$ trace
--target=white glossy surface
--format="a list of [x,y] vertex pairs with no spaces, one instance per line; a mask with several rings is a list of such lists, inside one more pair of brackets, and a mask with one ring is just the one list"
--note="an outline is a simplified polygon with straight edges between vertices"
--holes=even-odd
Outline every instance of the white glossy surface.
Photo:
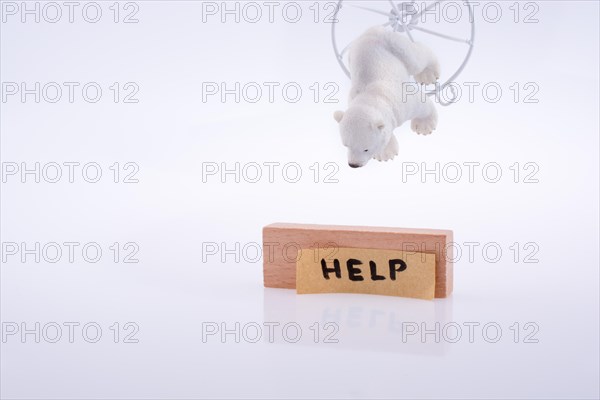
[[[475,100],[440,109],[440,127],[431,137],[418,137],[406,127],[399,128],[400,157],[392,163],[371,163],[361,170],[348,169],[332,113],[344,107],[348,83],[331,54],[328,24],[313,23],[308,3],[301,3],[306,16],[299,22],[221,24],[218,18],[201,23],[201,2],[139,2],[139,24],[110,23],[109,4],[103,4],[106,17],[99,23],[22,24],[9,19],[1,28],[1,81],[97,81],[106,90],[101,102],[23,103],[11,100],[2,103],[1,150],[2,162],[98,162],[104,172],[100,182],[21,183],[12,176],[1,186],[2,242],[98,242],[104,251],[100,262],[21,262],[17,256],[8,257],[1,270],[1,320],[5,323],[98,323],[104,332],[98,343],[87,343],[77,331],[72,344],[65,333],[57,344],[9,335],[1,346],[1,394],[3,398],[497,398],[599,398],[598,296],[598,3],[540,2],[537,24],[514,24],[507,4],[502,6],[506,16],[497,25],[480,21],[474,55],[460,79],[476,82],[498,82],[505,94],[498,103],[484,102],[478,90]],[[229,248],[261,242],[261,226],[277,221],[453,229],[464,254],[455,266],[455,292],[450,298],[431,302],[374,296],[346,295],[297,296],[291,291],[262,288],[262,262],[230,256],[223,263],[217,254],[202,261],[202,242],[227,243]],[[297,82],[303,88],[303,99],[292,105],[279,96],[272,102],[201,101],[202,82]],[[278,173],[271,182],[222,182],[212,175],[202,182],[202,163],[297,162],[304,173],[299,183],[289,183]],[[402,170],[424,163],[498,162],[504,175],[498,183],[488,183],[477,173],[474,182],[421,182],[417,175],[402,179]],[[288,343],[277,329],[272,344],[265,336],[255,344],[228,336],[223,344],[217,335],[202,340],[203,322],[244,326],[296,322],[304,333],[298,343]],[[437,321],[449,336],[456,323],[465,330],[456,344],[442,338],[401,335],[413,323],[434,327]],[[139,85],[138,104],[112,103],[109,85],[133,81]],[[514,103],[509,87],[515,82],[538,84],[537,104]],[[339,82],[338,105],[313,101],[312,83]],[[136,184],[113,183],[110,167],[115,162],[139,164]],[[113,263],[110,244],[138,243],[138,264]],[[538,164],[537,183],[515,183],[511,164]],[[337,323],[336,343],[313,342],[313,323]],[[504,253],[496,263],[487,261],[480,251],[485,243],[497,243]],[[493,322],[503,330],[498,343],[488,343],[480,328]],[[122,343],[125,322],[137,323],[139,343]],[[326,162],[337,164],[336,183],[323,183]],[[524,263],[524,244],[537,244],[536,263]],[[536,343],[524,343],[527,322],[537,324]],[[120,322],[120,343],[113,343],[112,323]],[[465,323],[479,323],[471,344]],[[316,184],[310,166],[319,161],[321,174]],[[470,261],[466,242],[480,242]],[[517,241],[521,248],[516,263],[510,246]],[[439,50],[441,59],[451,59],[450,47]],[[513,323],[520,323],[518,343],[514,343]]]

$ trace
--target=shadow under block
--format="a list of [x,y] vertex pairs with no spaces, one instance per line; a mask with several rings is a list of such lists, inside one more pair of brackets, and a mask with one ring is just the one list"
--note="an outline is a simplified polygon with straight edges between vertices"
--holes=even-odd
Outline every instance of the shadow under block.
[[414,229],[375,227],[276,223],[263,227],[263,274],[265,287],[296,289],[296,265],[297,249],[302,248],[329,247],[339,247],[411,251],[436,254],[435,277],[435,298],[443,298],[449,296],[453,288],[453,256],[452,252],[453,232],[448,230]]

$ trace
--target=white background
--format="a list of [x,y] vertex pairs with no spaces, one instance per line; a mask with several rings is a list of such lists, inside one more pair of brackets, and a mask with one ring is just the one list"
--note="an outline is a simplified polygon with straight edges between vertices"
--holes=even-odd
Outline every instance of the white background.
[[[598,152],[598,3],[594,1],[495,3],[502,12],[496,23],[493,9],[476,8],[477,39],[472,58],[457,82],[465,91],[455,106],[439,107],[440,123],[433,135],[421,138],[404,125],[397,130],[401,154],[391,163],[372,162],[360,170],[347,167],[333,112],[345,108],[349,83],[332,54],[327,3],[318,4],[319,22],[314,22],[314,2],[295,2],[303,12],[297,23],[286,22],[279,2],[270,23],[266,4],[258,2],[263,18],[252,24],[253,14],[229,15],[207,14],[200,1],[119,3],[119,22],[114,22],[113,2],[99,2],[102,14],[97,24],[84,21],[81,1],[70,24],[66,5],[57,23],[9,12],[4,1],[1,30],[1,154],[3,171],[17,167],[79,162],[71,184],[66,166],[58,183],[20,173],[3,176],[1,199],[2,266],[1,271],[1,393],[3,398],[520,398],[599,398]],[[322,223],[452,229],[462,254],[455,264],[455,290],[450,298],[427,301],[364,295],[296,295],[294,291],[262,288],[262,261],[252,251],[261,240],[261,227],[273,222]],[[278,82],[272,103],[265,86],[262,99],[255,103],[229,95],[202,97],[206,81],[221,84]],[[57,103],[7,94],[7,83],[80,83],[71,104],[66,86]],[[349,40],[368,26],[386,21],[377,15],[345,7],[340,14],[340,41]],[[467,46],[415,33],[437,51],[446,79],[464,56]],[[30,254],[21,259],[23,246],[32,249],[36,244],[79,242],[72,264],[65,248],[56,264]],[[468,38],[465,8],[457,23],[428,21],[425,27]],[[137,84],[136,103],[115,102],[110,85]],[[103,89],[100,101],[91,104],[81,96],[81,86],[94,81]],[[103,173],[98,183],[87,183],[80,168],[91,161],[99,164]],[[208,323],[242,331],[238,344],[234,334],[201,336]],[[80,251],[85,243],[97,243],[103,254],[97,263],[86,262]],[[283,98],[281,87],[290,81],[302,87],[302,96],[295,104]],[[234,168],[239,161],[241,176],[202,175],[211,166]],[[87,322],[103,328],[98,343],[88,343],[81,330]],[[286,322],[302,327],[298,343],[288,343],[281,329]],[[123,183],[127,161],[138,165],[137,183]],[[434,330],[438,321],[440,335],[407,335],[407,326]],[[39,344],[34,334],[5,335],[13,327],[33,329],[40,323]],[[125,243],[137,245],[136,263],[124,263]],[[495,103],[481,89],[489,82],[503,91]],[[337,343],[324,343],[327,322],[335,323]],[[339,86],[332,103],[324,101],[326,83]],[[202,252],[212,243],[239,252]],[[62,326],[62,338],[51,344],[53,323]],[[494,184],[495,170],[481,171],[488,162],[499,167],[502,175]],[[264,162],[279,162],[271,183]],[[250,344],[256,324],[264,327],[259,341]],[[252,184],[255,172],[252,162],[262,166],[262,179]],[[361,3],[389,12],[389,2]],[[440,177],[420,173],[440,163]],[[279,323],[270,342],[265,322]],[[303,173],[294,184],[295,168],[281,174],[288,162]],[[122,23],[137,4],[136,23]],[[70,344],[67,322],[79,323]],[[479,163],[471,181],[465,163]],[[123,343],[135,325],[137,343]],[[117,241],[121,249],[116,263],[110,246]],[[451,344],[456,326],[462,327],[462,336]],[[311,87],[316,81],[321,90],[316,102]],[[470,341],[467,323],[478,324]],[[469,100],[467,82],[478,84]],[[110,166],[119,162],[118,184]],[[10,254],[11,242],[19,245],[17,255]],[[457,163],[462,177],[453,181]],[[495,344],[495,327],[503,329]],[[120,335],[114,344],[115,321]],[[314,322],[320,334],[314,342]]]

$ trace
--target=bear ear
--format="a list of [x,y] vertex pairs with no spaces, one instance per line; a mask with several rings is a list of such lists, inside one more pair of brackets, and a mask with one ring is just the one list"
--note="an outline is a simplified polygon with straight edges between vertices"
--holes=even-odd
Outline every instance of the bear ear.
[[337,110],[339,111],[335,111],[333,117],[334,115],[334,119],[339,123],[342,120],[344,113],[345,112],[341,111]]

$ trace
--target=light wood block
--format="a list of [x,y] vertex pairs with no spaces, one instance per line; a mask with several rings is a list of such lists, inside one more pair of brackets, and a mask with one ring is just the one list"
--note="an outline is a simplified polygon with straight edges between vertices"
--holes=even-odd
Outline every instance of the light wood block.
[[296,263],[297,249],[334,246],[351,248],[380,249],[410,251],[435,254],[436,258],[435,277],[436,277],[435,298],[444,298],[451,294],[453,287],[453,257],[452,250],[453,232],[449,230],[417,229],[353,226],[320,225],[283,223],[276,223],[263,227],[263,261],[264,287],[296,289]]

